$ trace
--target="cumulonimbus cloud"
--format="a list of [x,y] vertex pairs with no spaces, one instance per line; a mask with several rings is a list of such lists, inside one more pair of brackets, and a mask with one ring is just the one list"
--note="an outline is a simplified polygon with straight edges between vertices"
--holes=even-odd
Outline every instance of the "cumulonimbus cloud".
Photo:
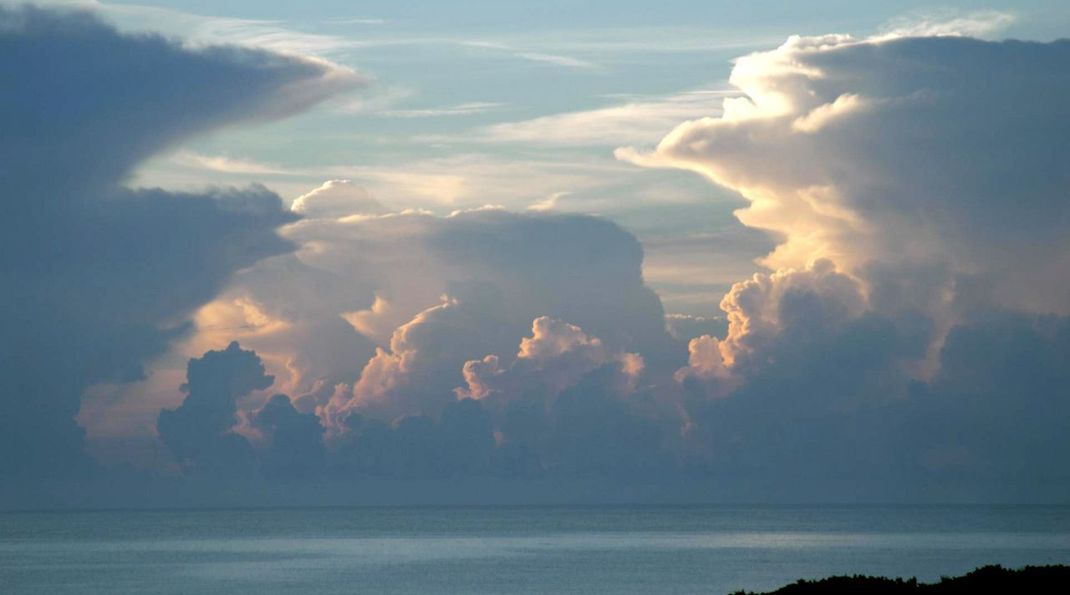
[[[287,416],[318,414],[321,426],[304,428],[301,445],[324,439],[327,474],[440,478],[457,472],[529,477],[577,472],[636,478],[654,468],[660,473],[738,479],[801,497],[824,493],[846,478],[857,494],[914,496],[935,481],[949,494],[1000,494],[1007,477],[1050,495],[1064,489],[1035,439],[1010,449],[1021,426],[1056,437],[1066,381],[1057,371],[1066,356],[1065,319],[1034,314],[1059,300],[1057,277],[1019,297],[1004,294],[1028,258],[1050,257],[1041,266],[1058,268],[1066,255],[1058,224],[1064,206],[1048,181],[1019,181],[1018,172],[1047,170],[1041,152],[1059,149],[1047,131],[1037,137],[1033,165],[1009,161],[1003,168],[976,172],[968,159],[990,164],[1011,156],[1005,146],[973,146],[978,130],[998,129],[1020,151],[1038,119],[1061,125],[1062,106],[1042,102],[1029,119],[998,120],[1007,95],[1002,89],[976,98],[965,91],[981,77],[974,61],[985,58],[997,77],[1026,76],[1020,88],[1046,89],[1063,44],[1015,44],[939,38],[862,40],[833,36],[792,40],[775,51],[740,59],[733,79],[746,94],[728,101],[722,116],[682,124],[651,153],[620,153],[647,166],[690,168],[743,193],[752,203],[739,214],[745,224],[776,232],[784,241],[765,262],[772,269],[736,283],[721,302],[723,320],[667,322],[656,298],[642,281],[642,247],[625,231],[598,218],[478,209],[441,217],[421,212],[343,214],[350,197],[287,228],[285,235],[302,249],[244,271],[221,299],[239,302],[245,317],[263,318],[262,332],[242,337],[300,380],[296,410],[272,400]],[[1030,353],[1019,374],[991,361],[990,353]],[[1024,183],[1021,204],[1000,203],[995,189],[1015,187]],[[1018,394],[1024,389],[1040,416],[1016,417]],[[970,210],[982,204],[1003,213],[1004,227]],[[984,386],[968,381],[974,365],[988,369]],[[1011,70],[1025,55],[1036,57],[1033,71]],[[967,157],[965,165],[944,154],[951,147]],[[978,436],[999,436],[1000,453]],[[1051,219],[1028,228],[1046,207]],[[303,280],[297,287],[279,286],[282,278]],[[979,414],[968,409],[974,399],[985,405]]]
[[[0,42],[12,46],[32,38],[44,51],[31,67],[71,54],[77,63],[47,70],[54,84],[74,91],[87,84],[89,124],[73,118],[35,139],[24,122],[13,128],[32,154],[56,156],[4,174],[17,199],[2,240],[6,293],[2,321],[18,340],[3,346],[3,372],[16,389],[0,402],[0,449],[22,468],[67,464],[81,442],[72,418],[85,385],[138,378],[145,358],[166,351],[181,336],[191,358],[187,396],[160,414],[155,429],[180,471],[192,477],[255,470],[272,477],[436,479],[458,474],[515,477],[715,478],[727,490],[760,485],[765,496],[842,498],[1066,496],[1070,482],[1057,454],[1067,453],[1069,331],[1067,209],[1068,43],[987,42],[965,38],[793,38],[778,49],[740,58],[731,77],[742,96],[726,99],[722,115],[682,123],[651,152],[622,149],[617,155],[640,165],[692,169],[749,199],[740,221],[783,238],[761,273],[737,282],[721,303],[724,320],[669,320],[642,276],[643,248],[629,232],[598,217],[472,208],[444,217],[422,212],[391,212],[350,183],[330,182],[300,199],[301,221],[265,188],[197,195],[123,189],[119,183],[142,156],[198,132],[248,119],[278,117],[356,83],[351,73],[314,61],[236,49],[191,51],[154,38],[126,38],[90,19],[30,11],[15,13]],[[102,83],[130,66],[101,48],[92,64],[79,65],[68,44],[136,52],[177,65],[169,71],[194,94],[154,103],[144,93],[166,83],[152,76],[119,88]],[[109,121],[110,91],[137,117]],[[4,69],[22,72],[26,65],[0,57]],[[4,137],[3,151],[24,160]],[[72,72],[98,75],[86,84]]]
[[794,37],[775,50],[748,55],[737,60],[730,80],[744,95],[724,100],[723,115],[685,122],[668,134],[651,153],[623,147],[617,157],[645,166],[690,169],[742,194],[751,204],[736,213],[743,224],[783,235],[784,241],[763,261],[772,268],[804,268],[818,258],[830,259],[848,273],[859,275],[868,267],[945,268],[950,276],[971,280],[971,292],[987,291],[989,303],[1042,312],[1068,312],[1070,292],[1064,276],[1069,248],[1065,225],[1070,207],[1064,197],[1068,174],[1054,165],[1068,158],[1065,137],[1070,120],[1066,99],[1070,91],[1070,78],[1062,66],[1070,55],[1070,43],[990,42],[960,37],[886,37],[870,40],[833,35],[818,37]]
[[[960,481],[990,482],[1017,468],[1018,482],[1050,494],[1066,488],[1034,441],[1023,439],[1012,464],[976,438],[988,431],[1007,447],[1014,442],[1012,427],[1031,427],[1048,437],[1054,430],[1038,418],[1017,417],[1025,401],[1055,417],[1065,408],[1066,383],[1051,364],[1070,355],[1055,335],[1070,311],[1067,172],[1056,164],[1070,157],[1065,139],[1070,123],[1070,78],[1062,66],[1070,56],[1069,43],[989,42],[957,36],[856,38],[832,35],[792,38],[777,49],[739,58],[730,79],[743,96],[725,99],[722,115],[680,123],[652,151],[618,148],[617,157],[642,166],[689,169],[741,194],[750,204],[736,213],[744,225],[777,233],[783,240],[762,262],[772,270],[736,284],[721,303],[729,322],[726,335],[693,338],[689,365],[676,373],[687,403],[690,451],[722,472],[820,475],[832,469],[862,486],[866,481],[904,486],[940,472],[944,486]],[[1021,353],[1034,353],[1021,376],[998,373],[990,384],[961,387],[973,365],[983,377],[992,353],[1007,353],[1004,340],[1016,340]],[[985,346],[966,349],[963,336],[975,336]],[[983,414],[969,413],[975,399],[987,404]],[[995,320],[1005,336],[988,332]]]
[[260,186],[195,193],[172,193],[157,189],[129,189],[122,184],[136,165],[154,153],[192,136],[237,123],[274,119],[298,112],[361,83],[357,73],[324,61],[231,47],[187,48],[156,35],[124,35],[85,12],[25,7],[0,9],[0,71],[9,82],[0,111],[0,160],[5,216],[0,223],[0,268],[2,272],[0,370],[9,387],[0,398],[0,474],[6,477],[63,475],[86,466],[80,429],[74,420],[82,393],[91,383],[125,383],[143,376],[141,365],[190,329],[185,318],[200,305],[212,299],[232,273],[266,257],[290,251],[294,246],[276,234],[276,228],[295,219],[275,194]]

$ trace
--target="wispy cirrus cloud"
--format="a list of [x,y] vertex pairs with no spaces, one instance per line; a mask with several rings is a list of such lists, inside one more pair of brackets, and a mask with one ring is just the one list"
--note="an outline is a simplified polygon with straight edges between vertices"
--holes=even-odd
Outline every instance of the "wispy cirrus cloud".
[[634,58],[636,54],[676,54],[721,52],[726,51],[736,52],[766,47],[780,43],[789,32],[770,29],[749,29],[745,32],[714,27],[668,26],[647,26],[643,27],[619,27],[542,31],[500,38],[500,45],[519,48],[527,48],[535,51],[581,57],[595,56],[612,61],[617,57]]
[[571,56],[526,48],[522,49],[506,43],[474,40],[476,41],[460,41],[461,45],[470,47],[501,51],[518,58],[529,61],[551,64],[574,69],[590,70],[599,68],[599,65],[591,61],[578,58]]
[[483,128],[475,135],[469,138],[485,142],[530,144],[548,146],[611,146],[615,144],[656,141],[682,121],[703,117],[719,113],[723,99],[739,92],[712,89],[699,89],[661,97],[627,97],[623,103],[595,109],[554,114],[521,121],[494,124]]
[[490,201],[520,208],[558,192],[589,190],[605,186],[605,175],[627,175],[629,168],[623,164],[606,161],[578,161],[566,159],[519,160],[476,153],[460,153],[455,155],[416,160],[403,165],[380,165],[332,166],[321,172],[334,177],[346,177],[358,180],[371,189],[374,195],[391,204],[406,207],[477,207]]
[[221,155],[208,155],[186,150],[182,150],[171,157],[171,161],[177,165],[213,171],[222,173],[252,175],[296,175],[296,171],[276,164],[263,163],[258,161],[246,158]]
[[949,36],[986,37],[1003,30],[1017,20],[1016,15],[1007,11],[987,10],[967,13],[951,10],[929,10],[912,12],[890,20],[881,29],[881,37],[920,37]]
[[180,36],[185,44],[195,46],[225,43],[286,53],[332,57],[337,56],[341,51],[361,46],[361,42],[337,35],[307,32],[293,28],[284,21],[211,16],[152,6],[133,4],[92,3],[89,7],[114,21],[123,28],[161,31],[168,34]]
[[[573,69],[596,69],[598,65],[590,61],[567,55],[546,51],[537,46],[518,45],[445,36],[392,36],[388,38],[354,38],[339,34],[304,31],[285,21],[212,16],[153,6],[134,4],[108,4],[93,1],[76,5],[105,15],[125,28],[156,30],[179,36],[189,45],[206,45],[224,43],[253,47],[279,52],[337,58],[344,52],[357,49],[390,46],[431,45],[449,45],[493,50],[521,60],[548,64]],[[388,19],[365,17],[326,20],[328,25],[352,25],[375,26],[388,24]]]
[[390,21],[386,19],[382,18],[357,17],[355,18],[348,18],[330,19],[324,22],[328,24],[337,25],[368,25],[375,26],[388,24]]
[[381,117],[398,118],[431,118],[475,115],[502,108],[507,104],[497,102],[468,102],[447,106],[410,109],[396,109],[380,111],[376,115]]

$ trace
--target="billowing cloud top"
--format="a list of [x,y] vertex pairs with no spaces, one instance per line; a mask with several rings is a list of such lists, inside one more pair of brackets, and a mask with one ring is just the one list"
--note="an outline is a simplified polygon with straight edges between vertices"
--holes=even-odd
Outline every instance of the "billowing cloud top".
[[617,156],[643,165],[691,169],[743,194],[751,205],[737,213],[743,224],[783,234],[785,240],[765,261],[771,268],[804,267],[816,258],[828,258],[853,273],[869,266],[941,267],[974,280],[970,291],[984,290],[1000,305],[1066,313],[1070,299],[1065,273],[1070,246],[1065,227],[1070,210],[1065,191],[1070,173],[1058,165],[1070,158],[1066,137],[1070,129],[1070,75],[1064,67],[1070,57],[1070,43],[989,42],[960,37],[854,39],[843,35],[794,37],[775,50],[739,58],[729,79],[743,95],[725,100],[723,116],[684,122],[663,139],[652,154],[621,148]]

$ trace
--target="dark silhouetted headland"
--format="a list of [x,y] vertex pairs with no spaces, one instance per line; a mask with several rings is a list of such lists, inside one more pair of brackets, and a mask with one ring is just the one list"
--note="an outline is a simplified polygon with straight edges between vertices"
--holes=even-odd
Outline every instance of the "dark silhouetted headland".
[[[945,577],[935,584],[920,583],[914,578],[907,580],[857,575],[831,577],[819,580],[802,580],[773,591],[768,595],[897,595],[904,594],[951,595],[982,593],[1023,593],[1038,594],[1070,592],[1070,566],[1057,565],[1049,566],[1029,566],[1019,569],[1007,569],[997,565],[980,567],[961,577]],[[738,591],[732,595],[760,595],[752,592]]]

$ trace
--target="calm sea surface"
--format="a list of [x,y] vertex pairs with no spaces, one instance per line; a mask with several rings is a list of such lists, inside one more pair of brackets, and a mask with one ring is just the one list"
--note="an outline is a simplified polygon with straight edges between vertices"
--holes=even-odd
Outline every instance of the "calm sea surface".
[[908,576],[931,580],[993,562],[1011,566],[1070,562],[1070,508],[886,508],[624,507],[534,508],[388,508],[109,512],[0,513],[0,593],[258,593],[558,593],[725,593],[737,588],[768,589],[805,577],[850,573]]

